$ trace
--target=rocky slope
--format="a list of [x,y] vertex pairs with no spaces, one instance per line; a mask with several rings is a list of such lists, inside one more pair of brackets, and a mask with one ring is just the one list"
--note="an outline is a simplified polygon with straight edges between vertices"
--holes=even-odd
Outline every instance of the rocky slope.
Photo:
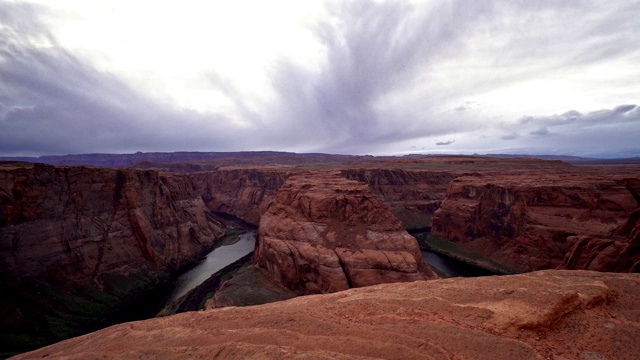
[[161,175],[154,171],[121,170],[79,167],[56,167],[47,165],[3,164],[0,168],[0,295],[0,328],[2,340],[14,345],[25,342],[25,346],[58,340],[88,329],[97,321],[138,293],[167,279],[171,273],[192,263],[205,254],[224,233],[224,227],[208,210],[188,177],[179,175]]
[[119,325],[18,356],[15,359],[59,358],[76,359],[117,358],[122,359],[155,358],[169,359],[196,358],[223,358],[228,359],[263,358],[361,359],[371,358],[412,359],[637,359],[640,349],[640,306],[637,301],[640,296],[640,275],[604,273],[584,271],[554,271],[550,270],[520,275],[478,278],[463,278],[405,283],[384,284],[329,294],[301,297],[277,303],[241,308],[236,307],[188,313]]
[[580,169],[579,171],[511,172],[500,174],[480,174],[460,177],[451,182],[446,198],[435,214],[432,236],[453,242],[449,244],[434,240],[433,245],[440,246],[462,258],[486,258],[508,270],[519,272],[550,268],[585,269],[604,271],[638,271],[638,239],[634,240],[634,225],[637,221],[632,214],[639,207],[637,185],[638,179],[622,174],[611,174]]
[[417,242],[402,227],[401,222],[391,214],[389,207],[376,197],[366,184],[346,179],[336,172],[309,171],[296,174],[289,177],[278,193],[276,201],[261,218],[254,263],[291,290],[303,290],[308,294],[340,291],[352,287],[358,287],[387,282],[423,280],[436,277],[423,261]]

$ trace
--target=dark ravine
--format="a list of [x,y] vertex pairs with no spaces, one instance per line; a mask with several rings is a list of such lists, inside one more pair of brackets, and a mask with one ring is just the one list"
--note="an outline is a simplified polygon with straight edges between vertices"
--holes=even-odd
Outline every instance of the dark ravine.
[[412,231],[411,235],[415,237],[422,252],[423,258],[432,268],[435,267],[439,275],[447,277],[455,277],[459,276],[466,277],[489,276],[494,275],[507,275],[509,272],[491,265],[486,262],[475,261],[467,257],[458,255],[449,251],[434,246],[429,236],[429,228],[425,228],[426,231]]
[[423,260],[432,267],[437,270],[434,271],[442,273],[443,277],[475,277],[486,276],[501,275],[494,272],[447,256],[436,252],[422,250]]

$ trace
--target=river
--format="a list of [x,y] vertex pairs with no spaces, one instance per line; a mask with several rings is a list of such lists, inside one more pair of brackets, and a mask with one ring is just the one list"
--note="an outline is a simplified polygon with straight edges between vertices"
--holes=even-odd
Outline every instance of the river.
[[179,276],[175,283],[175,287],[168,299],[168,303],[176,300],[187,293],[190,290],[201,284],[213,274],[235,261],[248,254],[254,249],[256,238],[256,231],[252,230],[240,235],[238,241],[232,244],[218,247],[210,252],[203,261],[188,271]]
[[453,277],[472,277],[496,275],[495,273],[485,269],[459,261],[441,254],[423,250],[422,255],[425,262],[443,272]]
[[185,294],[190,290],[199,285],[216,272],[253,251],[255,246],[256,230],[250,230],[238,236],[238,240],[232,244],[219,246],[212,250],[201,262],[172,281],[162,284],[151,290],[145,292],[133,301],[111,315],[97,328],[101,328],[124,322],[148,319],[154,317],[167,305]]
[[[111,325],[122,322],[146,319],[153,317],[165,306],[175,301],[202,283],[215,273],[254,250],[257,235],[255,230],[250,230],[238,236],[238,240],[232,244],[219,246],[213,250],[198,264],[179,276],[176,280],[162,285],[144,294],[108,319],[104,325]],[[433,252],[422,251],[423,259],[430,265],[451,276],[460,276],[467,277],[495,275],[488,271]]]
[[[212,275],[226,266],[253,251],[256,239],[256,231],[252,230],[240,235],[238,241],[232,244],[218,247],[209,253],[203,261],[188,271],[179,276],[174,283],[174,288],[170,295],[165,299],[167,303],[173,302],[194,288],[201,284]],[[492,272],[448,257],[440,254],[427,251],[422,251],[423,259],[432,266],[437,268],[443,272],[454,277],[460,276],[468,277],[495,275]]]

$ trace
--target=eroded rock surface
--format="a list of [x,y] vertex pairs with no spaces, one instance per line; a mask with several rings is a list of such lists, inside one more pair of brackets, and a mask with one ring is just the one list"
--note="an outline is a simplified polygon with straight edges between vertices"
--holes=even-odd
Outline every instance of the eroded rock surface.
[[638,258],[638,239],[634,240],[634,219],[632,213],[640,206],[629,183],[634,183],[633,179],[626,179],[621,175],[582,171],[482,174],[460,177],[451,182],[446,198],[435,215],[432,235],[454,242],[462,251],[487,257],[509,269],[520,272],[551,268],[586,269],[604,271],[636,271]]
[[118,325],[16,357],[16,359],[53,358],[79,359],[110,358],[132,359],[137,358],[282,358],[343,359],[366,358],[418,359],[636,359],[640,351],[640,306],[637,301],[640,296],[640,275],[604,273],[584,271],[548,271],[498,277],[466,278],[375,285],[331,294],[301,297],[281,302],[242,308],[235,307],[183,314]]
[[0,170],[0,295],[0,321],[3,340],[11,342],[25,337],[37,337],[42,342],[58,340],[80,332],[141,291],[148,289],[167,279],[171,273],[196,261],[212,247],[215,241],[224,235],[224,227],[208,210],[188,177],[181,175],[161,175],[154,171],[122,170],[79,167],[58,167],[46,165],[3,164]]
[[344,178],[338,172],[301,172],[289,177],[278,193],[276,201],[261,218],[255,253],[255,263],[288,288],[294,290],[302,290],[309,294],[340,291],[352,287],[358,287],[387,282],[423,280],[437,277],[423,261],[417,242],[402,227],[401,222],[391,214],[389,207],[376,197],[366,184]]

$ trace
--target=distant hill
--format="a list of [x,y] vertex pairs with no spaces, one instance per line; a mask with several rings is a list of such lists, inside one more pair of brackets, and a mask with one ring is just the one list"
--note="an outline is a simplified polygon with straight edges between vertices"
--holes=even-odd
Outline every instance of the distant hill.
[[[108,167],[125,167],[132,166],[145,168],[154,167],[162,163],[188,163],[193,164],[214,162],[228,165],[236,162],[240,164],[293,164],[326,162],[365,161],[384,158],[403,158],[440,157],[448,155],[435,155],[413,154],[400,157],[385,156],[381,157],[316,153],[300,153],[269,151],[246,151],[241,152],[140,152],[129,154],[79,154],[32,157],[0,157],[0,161],[15,161],[37,163],[43,163],[53,165],[77,165]],[[604,159],[557,155],[498,154],[474,155],[475,156],[501,158],[535,158],[545,160],[559,160],[574,165],[640,164],[640,157]],[[199,165],[195,165],[192,171],[197,169]]]
[[300,154],[287,152],[265,151],[253,151],[251,152],[150,152],[146,153],[140,152],[132,154],[82,154],[33,157],[0,157],[0,161],[17,161],[48,164],[53,165],[78,165],[112,167],[124,167],[140,163],[171,163],[188,162],[211,161],[223,159],[234,159],[243,160],[258,159],[262,162],[269,164],[270,160],[276,163],[299,162],[307,161],[344,160],[352,157],[359,158],[355,156],[312,153]]
[[586,165],[627,164],[640,164],[640,157],[618,158],[591,158],[574,156],[560,155],[538,155],[516,154],[487,154],[482,156],[488,157],[505,158],[515,158],[522,157],[535,158],[545,160],[559,160],[574,165]]

